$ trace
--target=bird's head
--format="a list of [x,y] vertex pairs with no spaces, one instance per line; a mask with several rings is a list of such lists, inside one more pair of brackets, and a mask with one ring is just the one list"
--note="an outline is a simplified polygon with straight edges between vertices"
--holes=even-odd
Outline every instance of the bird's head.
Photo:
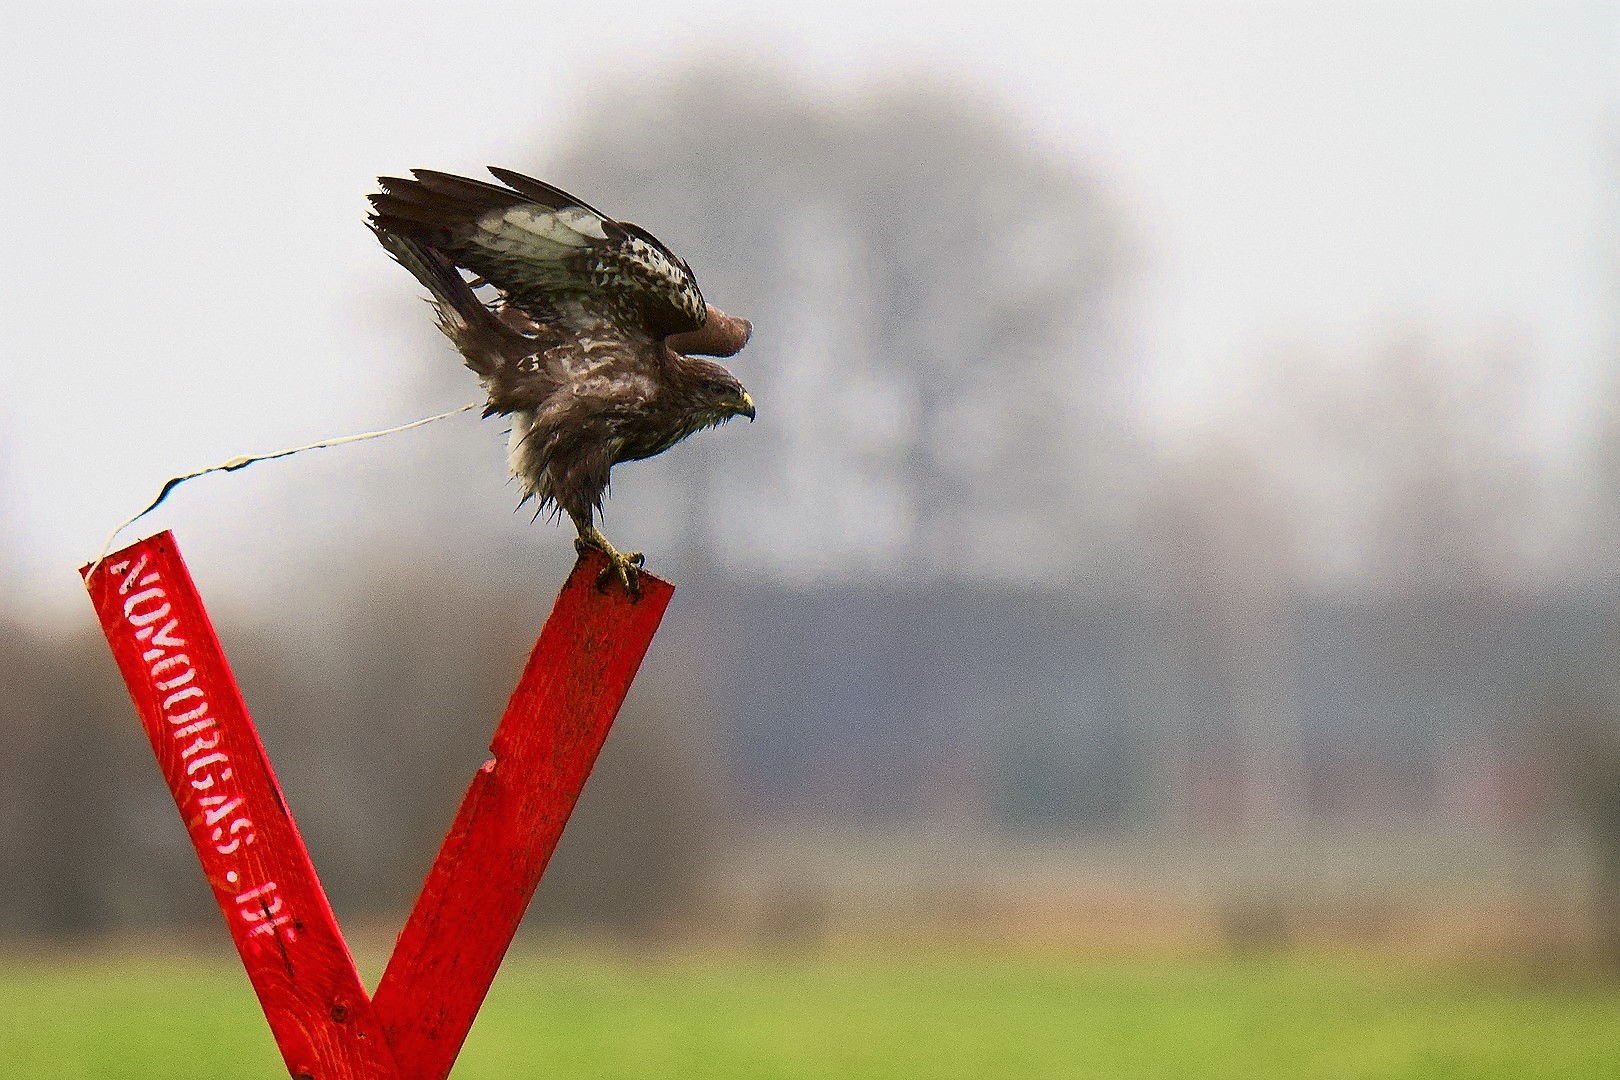
[[755,417],[755,406],[752,398],[744,386],[722,365],[702,358],[686,357],[684,366],[688,379],[689,406],[694,413],[701,414],[706,426],[722,423],[736,416],[746,416],[751,422]]

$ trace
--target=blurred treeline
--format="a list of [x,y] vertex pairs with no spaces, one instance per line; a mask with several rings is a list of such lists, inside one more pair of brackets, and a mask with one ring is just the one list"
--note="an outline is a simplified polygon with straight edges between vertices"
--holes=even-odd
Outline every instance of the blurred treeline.
[[[1606,406],[1571,401],[1531,345],[1492,325],[1463,342],[1418,324],[1367,328],[1364,342],[1280,341],[1188,424],[1157,410],[1134,297],[1147,260],[1126,202],[1106,178],[958,89],[896,84],[819,97],[766,74],[678,80],[664,95],[595,100],[568,146],[508,164],[552,179],[656,233],[693,263],[711,300],[756,322],[756,340],[734,364],[760,404],[760,423],[718,431],[620,475],[606,530],[680,585],[675,604],[535,905],[536,921],[631,936],[730,930],[780,936],[925,925],[1052,937],[1097,911],[1146,941],[1180,918],[1244,942],[1340,931],[1421,946],[1422,927],[1507,911],[1491,944],[1620,946],[1620,698],[1617,694],[1620,442]],[[562,575],[568,540],[541,525],[474,563],[456,555],[495,512],[468,504],[465,477],[501,468],[495,431],[464,425],[451,454],[400,444],[394,473],[318,499],[325,507],[405,488],[443,513],[417,535],[365,531],[352,539],[377,557],[356,572],[311,552],[322,569],[270,611],[220,618],[226,644],[340,915],[392,917],[409,904]],[[209,902],[101,640],[8,630],[0,639],[0,932],[62,934],[209,920]],[[471,386],[445,346],[422,336],[418,400],[437,409]],[[427,322],[402,276],[389,316]]]

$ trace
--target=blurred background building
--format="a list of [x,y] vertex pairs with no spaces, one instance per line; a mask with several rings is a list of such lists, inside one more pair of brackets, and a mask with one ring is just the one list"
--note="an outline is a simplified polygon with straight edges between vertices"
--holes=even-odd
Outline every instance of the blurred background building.
[[[0,935],[82,935],[211,922],[216,916],[74,575],[111,527],[170,475],[233,455],[406,420],[477,393],[415,293],[359,224],[373,176],[420,165],[471,173],[488,160],[547,178],[654,232],[689,259],[710,298],[758,328],[734,366],[760,404],[757,425],[725,428],[616,475],[607,531],[678,583],[675,603],[534,906],[532,923],[632,939],[819,940],[897,934],[1122,947],[1344,943],[1425,954],[1620,960],[1620,435],[1615,427],[1620,155],[1615,11],[1604,5],[1256,7],[1206,4],[897,12],[817,5],[818,17],[625,3],[612,13],[340,6],[297,14],[161,6],[10,13],[4,56],[5,236],[0,532]],[[573,553],[566,532],[513,514],[497,423],[462,417],[419,433],[198,482],[148,524],[177,529],[341,917],[389,926],[410,902]]]

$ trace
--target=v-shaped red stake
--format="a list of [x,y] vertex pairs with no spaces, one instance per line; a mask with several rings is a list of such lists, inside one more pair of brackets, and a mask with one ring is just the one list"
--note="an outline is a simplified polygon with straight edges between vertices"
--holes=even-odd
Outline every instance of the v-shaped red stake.
[[641,599],[633,602],[619,586],[598,590],[595,580],[607,562],[595,552],[580,558],[556,602],[491,743],[493,757],[477,772],[373,999],[368,998],[193,582],[169,533],[164,532],[107,557],[85,581],[108,640],[292,1077],[313,1080],[445,1080],[668,604],[673,586],[644,573]]

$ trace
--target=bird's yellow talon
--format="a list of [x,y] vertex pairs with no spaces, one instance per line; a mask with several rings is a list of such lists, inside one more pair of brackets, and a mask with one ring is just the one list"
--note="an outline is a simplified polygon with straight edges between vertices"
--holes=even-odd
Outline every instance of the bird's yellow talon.
[[615,576],[619,579],[632,599],[638,599],[640,595],[639,573],[640,553],[622,554],[616,552],[609,554],[610,564],[599,573],[597,581],[598,588],[605,591]]
[[598,574],[597,587],[605,591],[612,579],[616,576],[632,599],[639,599],[641,591],[639,580],[640,568],[644,562],[644,555],[640,552],[621,553],[593,526],[579,536],[575,541],[576,550],[583,555],[588,548],[594,548],[602,552],[609,559],[609,565]]

